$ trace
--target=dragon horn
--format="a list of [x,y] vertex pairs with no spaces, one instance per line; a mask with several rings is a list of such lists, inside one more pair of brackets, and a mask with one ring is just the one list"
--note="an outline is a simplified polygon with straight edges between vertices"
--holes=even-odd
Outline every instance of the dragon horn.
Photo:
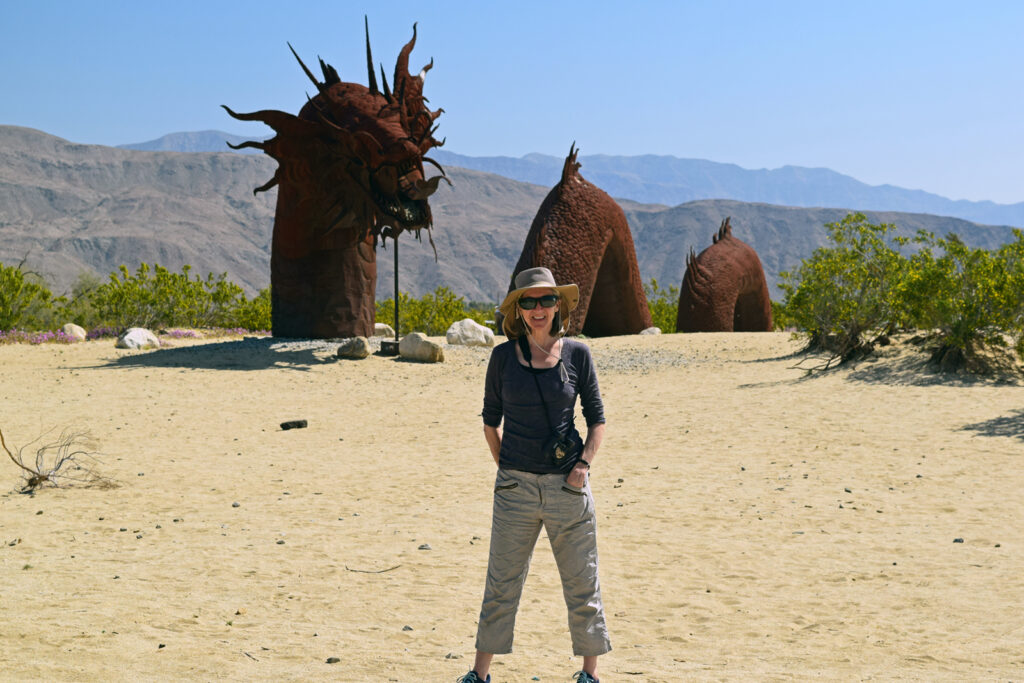
[[323,86],[306,66],[289,42],[288,41],[288,46],[291,51],[308,77],[314,84],[321,93],[323,90]]
[[381,64],[380,68],[381,76],[383,87],[384,95],[389,104],[393,101],[393,100],[386,77],[383,67]]
[[408,70],[408,63],[410,54],[415,45],[417,34],[417,26],[414,22],[413,29],[413,37],[401,50],[396,62],[393,81],[397,90],[399,81],[409,77]]
[[340,82],[340,78],[336,70],[329,64],[325,63],[323,59],[319,59],[320,65],[324,75],[325,81],[325,85],[332,85]]
[[375,95],[379,94],[373,63],[368,26],[368,17],[364,14],[364,20],[366,39],[367,62],[368,72],[369,87],[372,94]]
[[424,66],[418,75],[421,82],[425,82],[425,78],[426,74],[429,70],[433,68],[433,58],[431,57],[430,63]]

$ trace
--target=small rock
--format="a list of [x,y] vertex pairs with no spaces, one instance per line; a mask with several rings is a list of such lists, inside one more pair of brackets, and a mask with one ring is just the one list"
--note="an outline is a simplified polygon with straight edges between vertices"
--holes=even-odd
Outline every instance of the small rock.
[[427,543],[425,543],[418,546],[419,551],[420,550],[430,550],[432,549],[430,545]]
[[641,331],[639,334],[644,335],[658,335],[662,334],[662,330],[656,326],[652,326]]
[[150,331],[144,328],[135,327],[127,330],[120,335],[115,343],[115,348],[130,349],[142,349],[157,348],[161,345],[159,339]]
[[446,655],[446,659],[462,659],[463,655],[459,654],[449,653]]
[[411,626],[407,625],[405,625],[402,630],[405,631],[410,631],[414,630]]
[[452,323],[446,333],[446,340],[448,344],[457,345],[493,347],[494,343],[494,334],[492,330],[468,318]]
[[377,322],[375,324],[373,336],[376,337],[395,337],[395,331],[390,325]]
[[166,645],[162,643],[161,643],[159,644],[158,645],[158,649],[162,649],[166,647]]
[[428,340],[425,334],[418,332],[414,332],[403,337],[399,344],[399,353],[401,357],[410,360],[430,363],[443,362],[444,358],[443,348],[438,344]]
[[335,355],[339,358],[354,359],[362,359],[368,357],[371,352],[369,342],[366,337],[358,336],[342,340]]
[[233,508],[237,508],[240,507],[240,503],[236,502],[233,502],[232,505]]
[[78,325],[73,323],[66,323],[61,329],[64,335],[77,341],[85,341],[87,337],[87,334],[85,329]]
[[283,539],[281,540],[276,541],[276,544],[281,545],[285,544],[285,542]]
[[280,424],[281,430],[287,430],[299,428],[306,428],[308,424],[307,420],[303,419],[299,420],[295,420],[283,422]]
[[330,657],[326,659],[326,663],[331,664],[335,664],[341,662],[340,658],[336,657]]
[[962,538],[955,538],[953,541],[953,543],[964,543],[964,539]]

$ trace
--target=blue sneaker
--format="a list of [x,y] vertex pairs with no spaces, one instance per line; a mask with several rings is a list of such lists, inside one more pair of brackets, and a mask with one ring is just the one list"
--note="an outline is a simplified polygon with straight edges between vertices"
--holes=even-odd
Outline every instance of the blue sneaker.
[[475,671],[471,670],[466,674],[457,679],[455,683],[490,683],[491,678],[489,674],[485,679],[481,679]]
[[586,672],[581,670],[575,673],[572,678],[576,680],[577,683],[599,683],[599,679]]

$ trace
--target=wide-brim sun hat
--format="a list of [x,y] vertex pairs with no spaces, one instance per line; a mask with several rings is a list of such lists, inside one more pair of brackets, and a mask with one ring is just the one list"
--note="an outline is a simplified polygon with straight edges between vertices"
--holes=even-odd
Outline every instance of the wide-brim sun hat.
[[507,325],[516,319],[516,304],[525,291],[536,288],[554,289],[560,297],[560,311],[563,318],[567,320],[569,313],[577,307],[579,300],[579,287],[575,284],[558,285],[549,269],[545,267],[534,267],[522,271],[514,278],[514,288],[508,293],[498,309],[504,317],[503,324],[506,334],[510,333]]

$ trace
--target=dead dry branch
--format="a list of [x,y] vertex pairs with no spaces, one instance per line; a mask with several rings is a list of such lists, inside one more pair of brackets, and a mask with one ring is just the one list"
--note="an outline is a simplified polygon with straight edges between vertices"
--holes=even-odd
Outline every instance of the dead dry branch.
[[[55,428],[45,432],[32,441],[13,452],[8,446],[0,429],[0,445],[14,464],[22,470],[24,482],[21,493],[30,493],[43,486],[61,487],[77,484],[91,486],[113,486],[112,480],[98,474],[95,468],[98,463],[95,442],[87,431],[82,430],[64,429],[55,440],[44,440],[53,433]],[[32,449],[36,452],[33,458]]]

